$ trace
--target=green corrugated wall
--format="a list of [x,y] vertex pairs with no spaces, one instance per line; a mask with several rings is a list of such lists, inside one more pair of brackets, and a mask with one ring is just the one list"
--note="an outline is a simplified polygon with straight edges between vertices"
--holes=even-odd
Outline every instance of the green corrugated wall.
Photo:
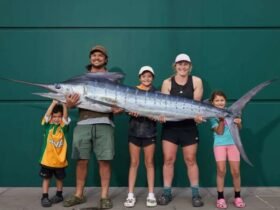
[[[237,99],[248,90],[262,81],[280,76],[280,22],[280,1],[246,0],[225,1],[221,0],[214,1],[204,0],[199,1],[181,0],[151,0],[133,1],[129,0],[111,1],[85,0],[81,1],[69,0],[54,1],[32,0],[25,1],[17,0],[0,0],[0,76],[36,82],[51,82],[62,81],[82,73],[88,61],[88,53],[91,47],[97,44],[105,45],[109,52],[109,69],[126,73],[124,83],[133,86],[138,84],[137,72],[142,65],[151,65],[156,71],[155,85],[160,88],[162,80],[172,74],[171,64],[178,53],[185,52],[190,55],[194,65],[193,74],[203,78],[205,91],[204,98],[209,97],[210,92],[215,89],[223,89],[227,94],[231,103]],[[42,139],[40,120],[50,102],[30,93],[43,91],[38,88],[0,81],[0,143],[0,186],[41,186],[41,181],[38,175],[39,166],[38,161]],[[255,97],[244,110],[242,136],[244,146],[250,159],[255,166],[251,167],[242,162],[241,166],[242,182],[244,186],[280,186],[279,150],[280,146],[280,81],[268,87]],[[127,116],[121,115],[116,117],[116,156],[113,162],[112,186],[127,186],[129,160],[127,138]],[[215,186],[215,163],[212,150],[212,138],[209,124],[199,125],[201,140],[198,153],[198,160],[200,171],[201,186]],[[174,186],[188,186],[185,168],[180,150],[175,169]],[[162,157],[160,140],[158,141],[156,153],[156,186],[162,186]],[[99,185],[97,166],[93,157],[87,184],[91,186]],[[68,176],[64,183],[68,186],[75,186],[75,162],[71,160],[67,172]],[[136,186],[146,186],[145,171],[144,165],[141,164]],[[69,138],[70,146],[73,127],[77,119],[77,113],[74,109],[71,113],[73,121]],[[232,183],[229,174],[225,182],[229,187]]]

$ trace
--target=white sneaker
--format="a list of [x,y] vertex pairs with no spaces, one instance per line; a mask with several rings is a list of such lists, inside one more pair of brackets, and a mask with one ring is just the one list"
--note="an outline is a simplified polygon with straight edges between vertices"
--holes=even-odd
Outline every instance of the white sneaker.
[[146,202],[146,206],[149,207],[153,207],[157,206],[157,202],[155,197],[147,197]]
[[134,197],[127,197],[126,201],[124,202],[124,206],[126,207],[130,207],[128,208],[133,207],[134,207],[136,202],[136,198]]

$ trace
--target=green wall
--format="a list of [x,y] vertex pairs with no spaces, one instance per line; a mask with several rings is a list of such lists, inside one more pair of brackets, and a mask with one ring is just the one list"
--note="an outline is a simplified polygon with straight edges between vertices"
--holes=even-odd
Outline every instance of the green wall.
[[[82,73],[88,61],[88,53],[91,47],[97,44],[101,44],[107,47],[109,52],[109,69],[127,74],[123,82],[134,87],[138,82],[137,72],[142,65],[151,65],[156,71],[155,85],[160,88],[162,80],[172,75],[172,63],[178,53],[185,52],[190,55],[194,65],[193,74],[203,78],[205,91],[204,99],[215,89],[222,89],[228,94],[230,104],[252,87],[265,80],[279,77],[280,61],[279,57],[280,45],[280,15],[279,11],[280,1],[246,0],[225,1],[155,0],[132,1],[128,0],[119,1],[73,0],[50,1],[32,0],[27,1],[13,0],[0,0],[0,77],[12,78],[35,82],[44,82],[48,83],[62,81]],[[0,111],[1,121],[0,132],[1,136],[0,159],[0,186],[41,186],[41,181],[38,175],[39,166],[38,161],[42,139],[40,120],[50,102],[30,93],[43,91],[37,88],[0,80]],[[279,92],[280,81],[268,87],[256,96],[245,109],[243,115],[243,128],[241,132],[244,146],[250,159],[255,166],[251,167],[242,162],[241,168],[243,186],[280,186],[279,150],[280,146],[280,96]],[[113,162],[112,186],[127,186],[129,160],[127,138],[127,116],[121,115],[115,118],[116,126],[116,156]],[[199,125],[201,140],[198,153],[201,186],[215,186],[215,163],[212,150],[212,136],[209,124]],[[186,172],[180,150],[175,169],[174,186],[188,186]],[[162,164],[161,145],[158,141],[155,159],[156,165],[156,186],[162,186]],[[91,164],[87,185],[99,185],[99,181],[96,162],[93,157]],[[64,183],[68,186],[75,186],[75,162],[71,160],[67,170],[68,176]],[[144,165],[141,164],[136,186],[146,186]],[[77,118],[77,111],[72,109],[71,114],[73,121],[69,138],[69,145],[71,145],[71,134]],[[231,187],[231,180],[228,174],[226,184]]]

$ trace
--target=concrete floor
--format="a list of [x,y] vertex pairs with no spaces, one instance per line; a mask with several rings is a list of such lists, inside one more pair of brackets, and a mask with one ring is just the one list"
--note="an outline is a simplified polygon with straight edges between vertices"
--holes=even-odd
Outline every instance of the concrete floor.
[[[56,204],[49,208],[43,208],[40,203],[41,193],[41,188],[2,188],[0,190],[0,210],[38,210],[42,209],[59,210],[75,209],[76,210],[86,207],[93,207],[98,205],[100,188],[92,187],[86,188],[87,202],[83,204],[66,208],[62,206],[62,203]],[[242,196],[246,203],[246,207],[243,209],[250,210],[266,210],[276,209],[280,210],[280,187],[259,187],[257,188],[242,188]],[[205,205],[200,208],[194,208],[191,204],[191,192],[189,188],[173,188],[173,193],[174,199],[169,205],[156,207],[153,209],[172,210],[201,209],[201,210],[208,209],[206,210],[218,209],[215,207],[216,195],[216,188],[201,188],[201,193]],[[115,210],[126,209],[123,204],[127,194],[127,188],[123,187],[114,187],[110,189],[110,195],[113,201],[114,207]],[[136,188],[135,194],[137,198],[137,202],[133,210],[146,209],[145,202],[147,194],[147,188]],[[225,191],[226,200],[228,201],[228,209],[238,209],[232,205],[233,197],[232,188],[226,188]],[[66,187],[64,190],[64,197],[71,195],[74,191],[74,187]],[[161,188],[156,188],[155,193],[159,196],[161,192]],[[51,197],[55,192],[55,188],[51,188],[49,193]]]

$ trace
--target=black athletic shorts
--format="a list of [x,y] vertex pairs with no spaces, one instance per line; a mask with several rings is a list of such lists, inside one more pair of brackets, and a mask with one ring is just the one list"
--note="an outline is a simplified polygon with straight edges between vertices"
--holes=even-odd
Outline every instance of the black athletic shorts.
[[39,175],[43,178],[48,179],[52,178],[53,174],[58,180],[62,180],[66,177],[65,168],[49,168],[42,165],[41,166],[41,167]]
[[150,138],[141,138],[130,136],[129,135],[128,142],[133,144],[139,147],[145,147],[149,145],[157,143],[156,142],[156,137]]
[[162,130],[162,140],[166,140],[182,147],[187,146],[194,144],[199,143],[199,135],[198,130],[196,126],[192,127],[169,127],[163,127]]

